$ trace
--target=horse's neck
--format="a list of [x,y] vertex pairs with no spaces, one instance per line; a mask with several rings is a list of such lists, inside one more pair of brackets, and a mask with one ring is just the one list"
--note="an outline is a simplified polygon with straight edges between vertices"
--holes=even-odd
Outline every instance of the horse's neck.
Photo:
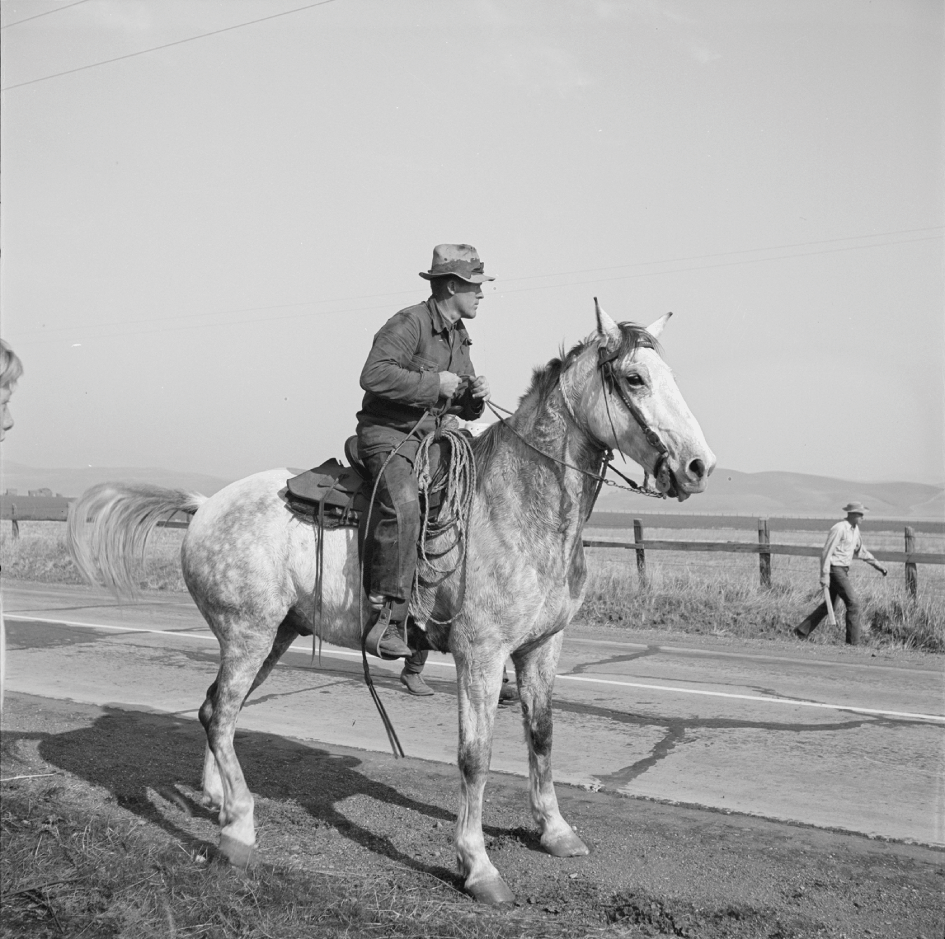
[[537,516],[533,509],[540,506],[553,511],[554,525],[563,531],[570,530],[580,534],[598,488],[597,478],[601,469],[602,452],[577,425],[569,415],[559,387],[541,402],[537,394],[527,396],[509,423],[512,429],[505,431],[497,448],[503,454],[498,462],[505,466],[511,464],[518,469],[516,484],[522,508],[533,519]]

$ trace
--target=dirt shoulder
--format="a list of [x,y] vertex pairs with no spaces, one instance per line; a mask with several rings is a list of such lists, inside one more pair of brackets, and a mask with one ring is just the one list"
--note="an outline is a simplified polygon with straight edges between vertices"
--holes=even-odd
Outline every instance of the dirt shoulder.
[[[527,781],[515,777],[493,774],[486,792],[485,833],[491,857],[519,899],[508,913],[480,912],[496,921],[496,935],[740,937],[940,937],[945,925],[945,852],[713,811],[559,787],[561,809],[593,850],[589,858],[558,860],[541,853],[527,806]],[[329,873],[347,879],[427,890],[430,899],[467,911],[472,904],[457,893],[452,847],[457,781],[454,767],[249,732],[237,732],[239,750],[248,783],[257,798],[258,863],[309,877]],[[16,694],[8,698],[3,713],[2,778],[55,772],[54,776],[3,782],[4,806],[14,797],[65,801],[93,812],[117,812],[137,820],[155,839],[174,840],[188,851],[211,855],[216,841],[216,822],[196,801],[204,741],[199,724],[167,715],[107,707],[101,708]]]

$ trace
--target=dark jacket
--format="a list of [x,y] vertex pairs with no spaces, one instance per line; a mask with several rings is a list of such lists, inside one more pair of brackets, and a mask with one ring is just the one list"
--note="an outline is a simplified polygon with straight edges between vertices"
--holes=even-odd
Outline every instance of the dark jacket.
[[452,326],[443,319],[432,297],[427,301],[397,312],[375,335],[372,348],[361,374],[360,383],[365,392],[362,407],[357,416],[360,449],[365,453],[388,448],[401,442],[427,409],[435,412],[424,418],[414,435],[417,439],[434,430],[437,420],[445,413],[454,414],[465,420],[474,420],[481,416],[484,406],[482,401],[473,398],[468,388],[448,402],[439,397],[439,372],[446,371],[471,378],[476,375],[470,356],[471,341],[461,320]]

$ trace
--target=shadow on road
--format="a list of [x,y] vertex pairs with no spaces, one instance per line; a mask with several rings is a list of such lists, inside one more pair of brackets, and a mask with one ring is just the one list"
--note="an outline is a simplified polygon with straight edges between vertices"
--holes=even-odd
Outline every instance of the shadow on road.
[[[289,804],[305,811],[313,829],[330,829],[376,855],[460,887],[462,881],[444,866],[423,864],[396,846],[387,831],[404,828],[404,810],[414,814],[407,821],[426,832],[437,824],[450,831],[454,822],[455,778],[449,769],[423,765],[423,774],[438,777],[443,784],[423,786],[425,792],[436,794],[435,801],[422,801],[361,771],[364,762],[353,755],[339,754],[266,733],[237,730],[236,747],[248,785],[257,799],[257,826],[268,812],[278,816],[279,807],[262,807],[260,799]],[[106,791],[121,807],[168,832],[190,850],[215,850],[215,840],[195,835],[189,828],[207,828],[180,824],[154,800],[154,792],[191,816],[215,823],[215,813],[198,803],[205,736],[199,723],[162,714],[123,710],[106,704],[104,714],[82,729],[51,734],[5,731],[3,748],[14,753],[21,744],[34,745],[45,762]],[[486,827],[487,836],[519,839],[537,850],[538,840],[523,832]],[[409,767],[411,762],[378,757],[377,764],[390,759],[390,773],[396,775],[399,765]],[[416,765],[405,771],[405,783],[416,774]],[[356,799],[346,810],[341,804]],[[357,810],[368,804],[370,811]]]

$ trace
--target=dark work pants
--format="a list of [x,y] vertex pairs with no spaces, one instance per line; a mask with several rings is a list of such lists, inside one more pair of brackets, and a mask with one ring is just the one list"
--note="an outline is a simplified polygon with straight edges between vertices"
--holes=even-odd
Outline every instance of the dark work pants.
[[425,649],[416,651],[408,658],[404,660],[403,672],[409,674],[419,675],[422,671],[426,662],[429,652],[428,650]]
[[362,457],[366,468],[370,474],[372,488],[381,473],[364,544],[366,582],[365,589],[409,603],[417,562],[417,549],[421,523],[417,481],[411,460],[399,454],[395,454],[380,474],[390,451],[384,451]]
[[[856,645],[860,639],[860,611],[858,602],[848,575],[850,568],[830,566],[829,594],[831,602],[835,604],[837,597],[842,599],[846,607],[846,640],[848,644]],[[827,607],[825,602],[821,602],[817,608],[797,626],[796,632],[800,635],[806,637],[815,629],[827,615]]]

